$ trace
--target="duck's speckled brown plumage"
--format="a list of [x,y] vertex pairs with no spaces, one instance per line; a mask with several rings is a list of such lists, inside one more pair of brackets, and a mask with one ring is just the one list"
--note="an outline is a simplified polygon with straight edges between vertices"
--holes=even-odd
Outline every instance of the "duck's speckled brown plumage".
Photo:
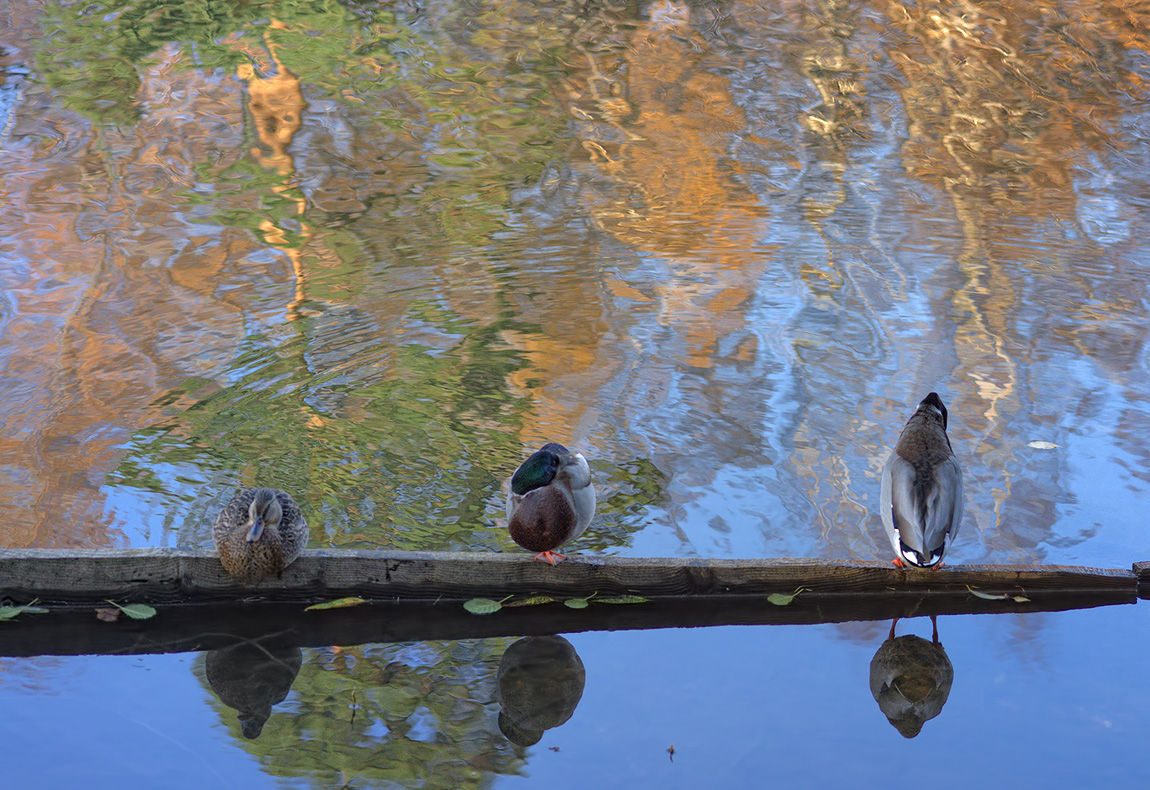
[[[221,562],[228,573],[242,581],[253,582],[281,573],[296,558],[307,543],[309,535],[307,524],[292,497],[282,490],[249,488],[238,492],[219,514],[213,527],[213,537]],[[254,515],[261,517],[263,529],[255,540],[249,540]]]

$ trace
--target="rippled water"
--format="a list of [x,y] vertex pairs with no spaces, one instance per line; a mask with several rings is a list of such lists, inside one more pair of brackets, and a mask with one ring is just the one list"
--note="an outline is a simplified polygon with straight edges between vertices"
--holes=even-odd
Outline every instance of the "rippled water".
[[[1150,436],[1146,219],[1150,128],[1145,91],[1150,14],[1127,3],[642,3],[119,3],[0,2],[0,546],[209,546],[211,518],[237,484],[288,487],[306,510],[314,546],[517,550],[501,525],[503,481],[532,447],[556,439],[588,454],[600,491],[599,514],[575,551],[642,556],[888,558],[877,513],[880,466],[915,402],[936,389],[951,409],[950,435],[967,480],[966,519],[950,561],[1078,563],[1120,568],[1145,558]],[[49,686],[71,676],[71,662],[20,669]],[[113,672],[94,658],[75,672]]]

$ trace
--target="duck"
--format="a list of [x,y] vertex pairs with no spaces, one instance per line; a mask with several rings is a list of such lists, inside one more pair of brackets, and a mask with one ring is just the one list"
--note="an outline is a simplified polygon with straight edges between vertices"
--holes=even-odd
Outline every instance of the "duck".
[[226,647],[206,652],[204,668],[207,683],[224,704],[237,711],[240,728],[244,738],[251,740],[258,738],[272,713],[272,708],[285,700],[302,666],[302,650],[297,646],[266,646],[256,641],[247,640]]
[[595,513],[596,498],[588,464],[584,456],[557,443],[548,443],[524,460],[512,477],[506,503],[508,529],[513,540],[526,550],[538,552],[535,559],[554,565],[566,557],[555,550],[583,534]]
[[223,567],[233,577],[246,582],[260,581],[273,575],[281,575],[284,569],[294,561],[307,543],[309,536],[308,526],[293,498],[283,490],[267,488],[246,488],[236,493],[219,514],[213,526],[213,539]]
[[894,564],[900,567],[938,568],[961,524],[963,511],[963,478],[947,434],[948,411],[937,393],[931,391],[920,403],[907,422],[883,470],[881,484],[880,509],[886,534],[896,554]]
[[889,722],[906,738],[913,738],[919,734],[925,722],[939,715],[948,698],[954,679],[953,665],[939,640],[936,616],[932,615],[933,635],[930,641],[914,635],[895,636],[896,618],[891,627],[889,635],[874,656],[870,665],[869,682],[872,695]]
[[521,747],[532,746],[541,739],[545,731],[562,725],[571,718],[581,698],[585,685],[585,668],[573,645],[563,636],[547,636],[524,637],[510,646],[503,655],[496,674],[496,697],[501,709],[498,716],[498,727],[508,740]]

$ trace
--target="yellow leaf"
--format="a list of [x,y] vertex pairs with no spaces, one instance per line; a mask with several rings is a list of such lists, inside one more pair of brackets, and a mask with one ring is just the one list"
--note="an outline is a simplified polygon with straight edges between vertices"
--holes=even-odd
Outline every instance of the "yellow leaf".
[[347,597],[312,605],[305,608],[305,611],[331,609],[348,608],[367,603],[367,601],[359,597]]
[[515,607],[537,605],[552,603],[557,600],[549,596],[541,595],[533,596],[521,600],[512,601],[502,604],[506,607]]

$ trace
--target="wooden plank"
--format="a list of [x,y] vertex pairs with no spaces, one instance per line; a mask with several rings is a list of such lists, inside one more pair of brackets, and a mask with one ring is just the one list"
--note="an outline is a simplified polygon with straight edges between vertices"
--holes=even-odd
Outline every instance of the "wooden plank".
[[803,592],[787,606],[772,605],[762,596],[731,595],[666,598],[643,604],[593,604],[578,611],[558,603],[505,609],[488,616],[468,614],[460,601],[366,604],[354,608],[306,612],[300,603],[240,603],[160,606],[156,617],[142,622],[123,618],[111,624],[96,619],[93,605],[64,607],[36,615],[25,614],[0,625],[0,656],[167,653],[218,649],[244,641],[257,641],[265,647],[313,647],[370,643],[540,635],[605,630],[699,627],[726,625],[788,625],[879,620],[930,615],[1009,613],[1056,611],[1136,602],[1129,591],[1054,592],[1037,594],[1029,601],[978,599],[964,590],[962,595],[906,594],[847,595]]
[[1054,592],[1116,592],[1135,597],[1139,591],[1136,571],[1057,566],[948,566],[938,570],[902,570],[883,563],[810,559],[727,560],[574,557],[554,567],[518,553],[423,552],[307,550],[281,576],[250,586],[239,585],[225,574],[214,553],[168,549],[83,550],[58,549],[0,550],[0,595],[21,604],[35,598],[51,603],[93,602],[109,599],[155,603],[206,603],[256,598],[264,601],[307,602],[353,595],[382,600],[416,600],[461,599],[535,593],[571,597],[635,594],[651,597],[703,595],[760,595],[803,588],[818,594],[854,596],[868,594],[969,595],[967,588],[1027,595]]
[[1143,599],[1150,599],[1150,561],[1143,561],[1133,563],[1133,571],[1137,577],[1139,582],[1139,597]]

